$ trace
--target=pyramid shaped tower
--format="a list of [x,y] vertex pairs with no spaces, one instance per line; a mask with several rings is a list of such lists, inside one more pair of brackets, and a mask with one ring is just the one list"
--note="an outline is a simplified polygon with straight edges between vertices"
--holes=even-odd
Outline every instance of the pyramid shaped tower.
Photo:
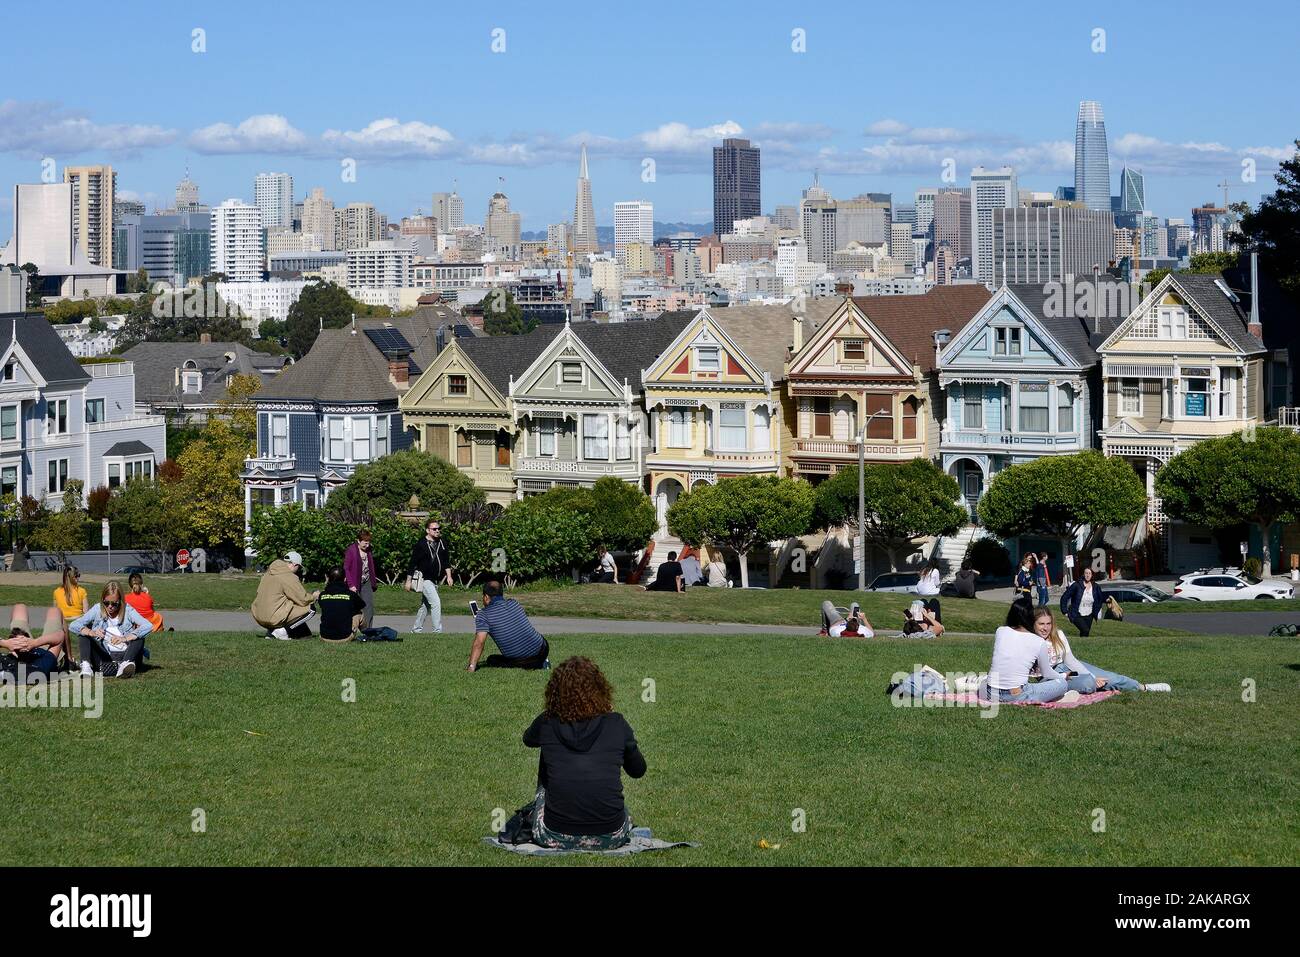
[[574,253],[580,255],[598,251],[597,234],[588,169],[587,153],[584,142],[581,149],[580,168],[578,177],[572,226],[572,237],[571,248]]

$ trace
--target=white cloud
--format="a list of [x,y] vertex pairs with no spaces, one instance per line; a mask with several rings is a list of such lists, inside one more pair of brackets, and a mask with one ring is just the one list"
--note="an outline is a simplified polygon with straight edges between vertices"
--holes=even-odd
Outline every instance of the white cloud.
[[196,130],[189,138],[190,146],[201,153],[224,154],[251,153],[301,153],[307,151],[310,142],[307,136],[292,126],[285,117],[277,114],[259,114],[247,118],[236,126],[221,122]]
[[177,132],[160,126],[143,124],[97,123],[78,113],[64,111],[56,104],[46,102],[7,100],[0,102],[0,151],[39,156],[78,153],[93,151],[127,152],[167,145],[177,138]]
[[441,127],[417,121],[402,122],[395,118],[383,118],[371,122],[361,130],[353,131],[326,130],[322,137],[323,143],[332,148],[346,150],[350,153],[388,158],[440,158],[449,153],[456,140],[453,135]]
[[1111,151],[1113,164],[1128,165],[1143,170],[1146,174],[1215,176],[1228,175],[1235,171],[1243,159],[1250,157],[1271,162],[1282,162],[1295,153],[1295,145],[1234,147],[1218,142],[1195,142],[1174,143],[1141,133],[1127,133],[1113,140]]
[[898,136],[907,132],[911,128],[896,119],[884,119],[869,124],[865,132],[867,136]]

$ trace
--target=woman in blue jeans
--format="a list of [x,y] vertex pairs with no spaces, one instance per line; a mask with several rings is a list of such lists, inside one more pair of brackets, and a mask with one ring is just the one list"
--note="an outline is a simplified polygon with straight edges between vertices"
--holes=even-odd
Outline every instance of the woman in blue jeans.
[[1015,599],[1009,608],[1005,625],[997,629],[989,673],[980,684],[977,693],[984,700],[998,700],[1004,703],[1027,702],[1045,703],[1059,700],[1068,691],[1065,677],[1046,678],[1036,683],[1030,683],[1030,674],[1036,667],[1041,675],[1055,674],[1051,657],[1051,645],[1034,631],[1035,612],[1032,602],[1027,596]]
[[[1154,683],[1144,684],[1130,677],[1105,670],[1081,661],[1074,656],[1068,640],[1062,631],[1056,627],[1053,613],[1048,607],[1039,607],[1035,613],[1034,630],[1037,635],[1047,641],[1052,649],[1051,655],[1055,672],[1067,676],[1068,689],[1084,694],[1105,690],[1168,692],[1172,689],[1168,683]],[[1031,674],[1039,673],[1035,669]]]

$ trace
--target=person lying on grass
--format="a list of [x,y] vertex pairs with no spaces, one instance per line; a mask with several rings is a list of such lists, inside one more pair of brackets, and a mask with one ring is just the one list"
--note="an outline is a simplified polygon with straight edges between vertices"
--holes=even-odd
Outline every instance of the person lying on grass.
[[103,588],[100,602],[70,624],[68,632],[80,635],[79,648],[82,675],[88,676],[98,671],[107,677],[131,678],[143,662],[144,637],[152,631],[152,625],[125,602],[120,584],[116,581],[108,581]]
[[[1052,661],[1052,646],[1034,630],[1035,612],[1031,599],[1024,596],[1015,599],[1009,607],[1005,625],[996,630],[991,664],[987,676],[980,682],[977,693],[984,700],[998,700],[1004,703],[1019,702],[1047,703],[1061,699],[1068,690],[1066,678],[1057,674]],[[1029,680],[1030,673],[1036,666],[1040,675],[1056,675],[1031,684]]]
[[631,727],[620,713],[613,711],[612,687],[596,664],[584,656],[569,657],[555,668],[545,688],[545,708],[522,735],[525,746],[540,749],[536,795],[532,807],[532,841],[542,847],[593,850],[616,848],[628,844],[634,827],[624,802],[620,772],[624,769],[631,778],[641,778],[648,769]]
[[907,637],[923,638],[938,637],[944,633],[945,629],[938,617],[937,613],[925,601],[915,600],[904,611],[903,635]]
[[848,637],[869,638],[874,637],[874,630],[856,601],[852,605],[846,618],[831,600],[825,600],[822,604],[822,632],[831,637]]
[[22,665],[29,676],[37,672],[43,673],[47,676],[57,667],[60,654],[65,656],[65,667],[70,667],[74,662],[67,652],[68,644],[64,630],[61,612],[56,608],[48,609],[41,636],[37,639],[31,635],[27,606],[22,603],[16,603],[12,610],[10,631],[7,638],[0,640],[0,654],[14,656],[14,666]]
[[[1057,628],[1052,610],[1047,607],[1039,607],[1035,613],[1034,632],[1051,645],[1051,657],[1056,672],[1066,675],[1068,688],[1083,694],[1106,690],[1168,692],[1172,690],[1168,683],[1143,684],[1130,677],[1107,671],[1081,661],[1074,656],[1069,642],[1063,632]],[[1030,671],[1031,676],[1042,676],[1036,664]]]

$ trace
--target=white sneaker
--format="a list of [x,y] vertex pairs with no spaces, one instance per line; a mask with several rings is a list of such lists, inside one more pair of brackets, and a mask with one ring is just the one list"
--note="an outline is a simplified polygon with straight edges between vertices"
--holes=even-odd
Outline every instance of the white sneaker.
[[121,663],[117,672],[117,677],[124,678],[132,677],[136,671],[136,664],[132,661],[128,660]]
[[272,629],[271,636],[274,638],[280,640],[290,640],[287,629],[283,627]]
[[1162,682],[1150,683],[1144,685],[1144,690],[1150,692],[1171,692],[1171,688],[1170,684]]
[[94,675],[94,671],[89,661],[82,661],[80,664],[80,675],[84,677],[91,677]]
[[1063,702],[1072,702],[1077,701],[1080,697],[1080,693],[1075,690],[1069,690],[1059,699]]

